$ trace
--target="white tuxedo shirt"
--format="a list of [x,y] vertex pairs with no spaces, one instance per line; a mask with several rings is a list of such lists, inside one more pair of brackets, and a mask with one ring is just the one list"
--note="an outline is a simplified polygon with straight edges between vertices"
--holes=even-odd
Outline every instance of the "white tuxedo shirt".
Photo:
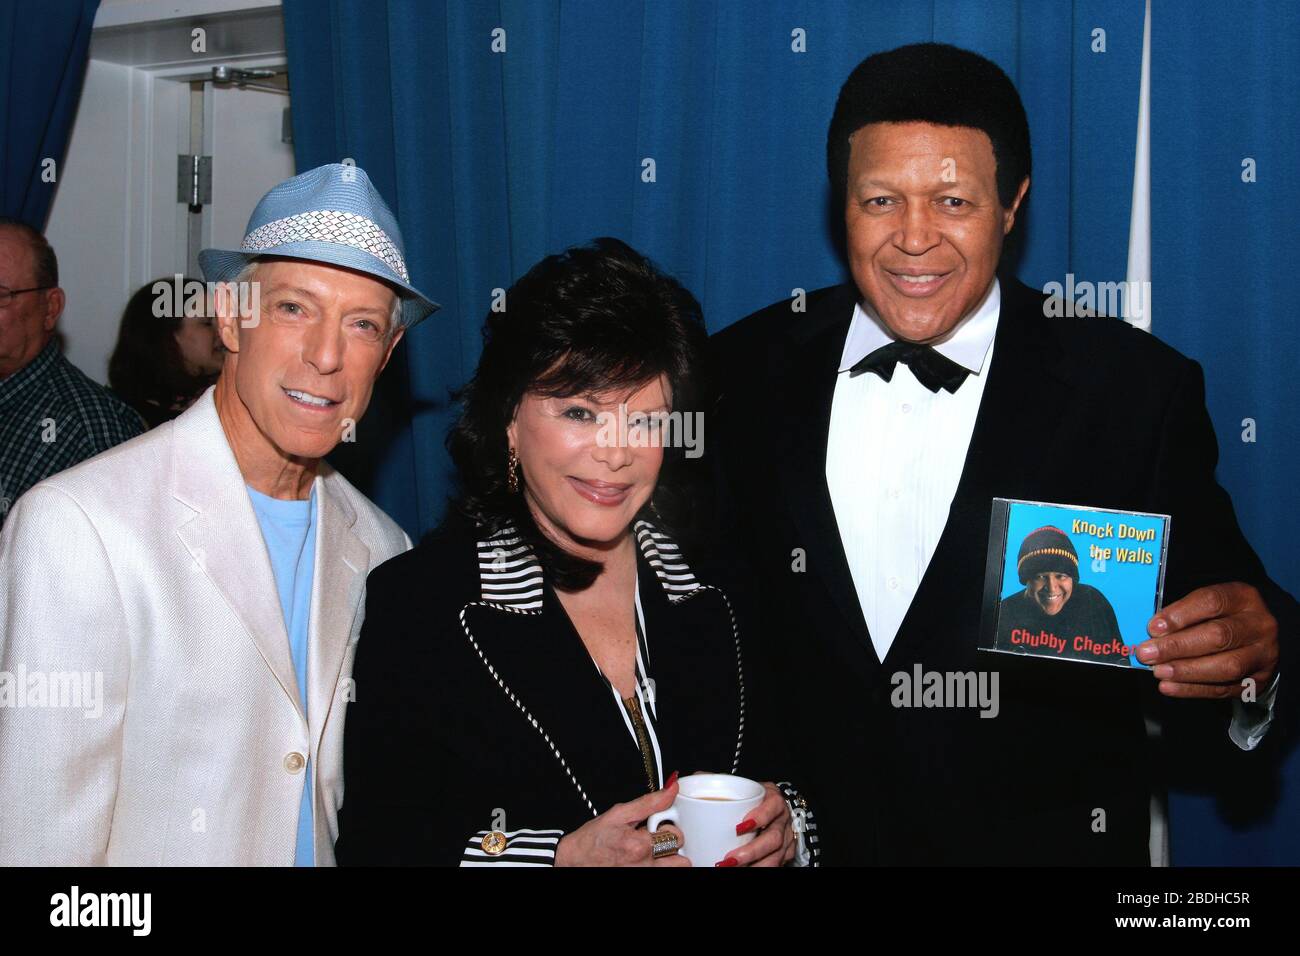
[[972,372],[955,393],[928,391],[900,361],[888,383],[875,373],[850,374],[857,361],[895,340],[879,317],[861,302],[855,307],[836,382],[829,426],[826,477],[841,538],[860,604],[878,660],[885,661],[942,535],[964,466],[990,367],[1001,302],[1000,285],[995,278],[981,302],[934,349]]

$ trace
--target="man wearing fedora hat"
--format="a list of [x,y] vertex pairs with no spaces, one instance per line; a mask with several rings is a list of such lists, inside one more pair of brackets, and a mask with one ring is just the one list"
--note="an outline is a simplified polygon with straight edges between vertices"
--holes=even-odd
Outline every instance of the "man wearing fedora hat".
[[438,308],[410,284],[399,226],[362,169],[332,164],[302,174],[272,189],[255,208],[240,250],[204,250],[199,260],[210,283],[227,358],[217,384],[176,420],[38,484],[20,498],[0,534],[0,801],[0,864],[251,865],[332,865],[337,809],[343,797],[341,732],[368,571],[411,546],[401,529],[323,460],[366,411],[374,383],[405,330]]

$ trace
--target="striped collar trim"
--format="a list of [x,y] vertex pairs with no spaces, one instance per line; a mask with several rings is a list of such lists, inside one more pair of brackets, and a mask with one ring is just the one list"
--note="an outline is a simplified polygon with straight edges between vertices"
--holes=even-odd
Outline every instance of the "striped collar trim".
[[[544,584],[542,567],[531,546],[523,542],[514,526],[508,526],[499,533],[477,541],[481,601],[525,612],[540,613],[543,604]],[[654,571],[670,601],[677,602],[701,586],[683,557],[676,542],[645,520],[637,520],[633,526],[639,549]]]
[[677,544],[672,538],[656,529],[648,521],[638,520],[633,526],[641,552],[653,569],[670,600],[677,601],[701,586],[682,555]]
[[482,601],[522,611],[540,612],[544,590],[542,568],[531,547],[522,541],[513,526],[508,526],[499,533],[487,539],[477,541],[481,596]]

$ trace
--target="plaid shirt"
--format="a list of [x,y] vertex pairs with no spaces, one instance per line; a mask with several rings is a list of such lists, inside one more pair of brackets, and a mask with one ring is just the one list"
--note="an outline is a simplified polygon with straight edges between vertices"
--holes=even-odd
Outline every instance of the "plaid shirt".
[[0,526],[17,497],[39,481],[142,433],[145,427],[138,414],[106,388],[95,383],[62,355],[53,339],[29,364],[0,382]]

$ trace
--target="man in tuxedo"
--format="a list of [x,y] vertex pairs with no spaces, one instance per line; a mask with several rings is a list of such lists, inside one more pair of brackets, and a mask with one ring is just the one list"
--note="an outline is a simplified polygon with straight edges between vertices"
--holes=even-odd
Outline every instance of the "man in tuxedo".
[[[1147,864],[1153,778],[1144,716],[1158,707],[1167,728],[1193,727],[1204,753],[1254,748],[1272,719],[1281,632],[1293,632],[1297,605],[1269,579],[1237,525],[1230,499],[1214,478],[1217,451],[1199,366],[1147,334],[1111,318],[1049,318],[1045,296],[996,271],[1004,242],[1030,185],[1030,132],[1018,93],[1001,69],[973,52],[921,43],[869,57],[851,74],[840,93],[828,137],[828,171],[844,220],[852,282],[774,304],[715,335],[721,394],[711,448],[723,517],[753,562],[772,651],[760,656],[782,680],[782,712],[790,716],[826,863],[930,864],[934,863]],[[991,508],[994,496],[1172,514],[1165,608],[1151,620],[1139,657],[1155,666],[1153,673],[988,655],[977,648]],[[979,673],[999,676],[997,714],[951,697],[932,707],[900,685]],[[1024,457],[1026,433],[1035,438],[1032,461]]]

